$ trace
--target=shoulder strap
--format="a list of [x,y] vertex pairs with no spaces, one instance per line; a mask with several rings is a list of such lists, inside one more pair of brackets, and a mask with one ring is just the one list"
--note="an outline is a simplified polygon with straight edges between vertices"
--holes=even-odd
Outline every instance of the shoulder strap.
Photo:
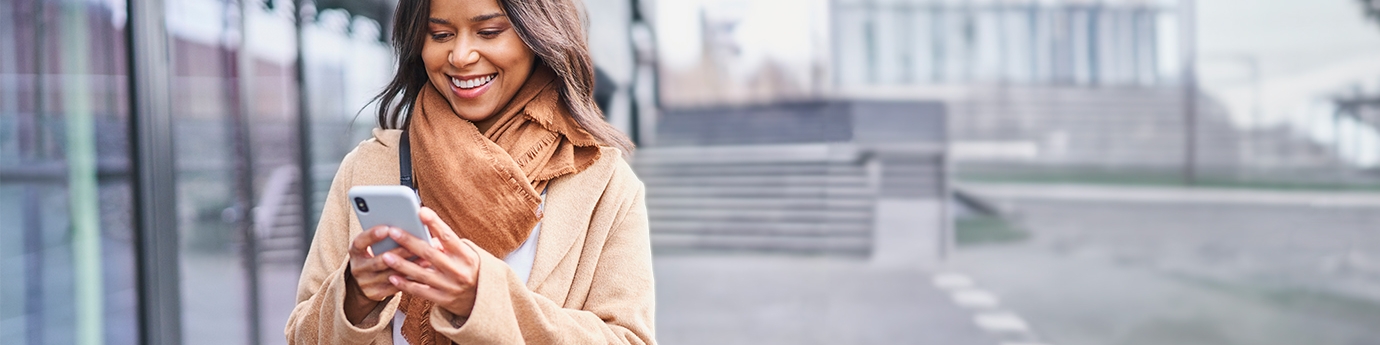
[[405,128],[400,137],[399,148],[400,184],[406,186],[416,192],[417,190],[413,177],[413,173],[411,161],[410,146],[408,136],[408,132]]

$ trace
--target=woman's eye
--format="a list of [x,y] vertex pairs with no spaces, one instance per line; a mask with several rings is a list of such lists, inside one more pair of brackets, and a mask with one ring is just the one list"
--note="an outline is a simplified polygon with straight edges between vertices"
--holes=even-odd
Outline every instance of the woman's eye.
[[499,35],[502,31],[500,30],[484,30],[478,32],[478,35],[485,38],[493,38]]
[[444,33],[432,33],[430,37],[434,40],[443,40],[452,36],[451,35],[450,33],[446,33],[442,32]]

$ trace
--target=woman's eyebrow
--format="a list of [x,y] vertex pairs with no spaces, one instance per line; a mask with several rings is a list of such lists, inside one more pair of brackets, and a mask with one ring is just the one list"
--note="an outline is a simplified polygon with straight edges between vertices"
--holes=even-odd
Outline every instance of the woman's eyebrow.
[[480,22],[489,20],[495,18],[507,16],[500,12],[493,13],[475,16],[470,19],[471,22]]
[[437,24],[448,25],[452,24],[450,22],[444,19],[432,17],[427,19],[429,23]]

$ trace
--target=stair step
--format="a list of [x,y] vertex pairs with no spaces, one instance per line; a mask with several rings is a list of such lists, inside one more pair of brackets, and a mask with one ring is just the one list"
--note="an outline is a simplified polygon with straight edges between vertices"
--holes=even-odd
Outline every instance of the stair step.
[[634,170],[640,176],[684,176],[707,175],[751,175],[768,176],[791,175],[817,175],[838,174],[842,175],[865,174],[866,168],[861,165],[853,164],[829,164],[822,163],[818,164],[697,164],[635,165]]
[[865,257],[870,253],[871,239],[867,237],[807,238],[788,238],[768,236],[708,236],[692,234],[652,234],[651,241],[654,249],[657,253],[692,252],[754,252],[808,254],[827,254]]
[[775,176],[750,176],[712,175],[708,176],[679,177],[675,176],[641,176],[641,180],[648,186],[736,186],[833,186],[866,187],[869,179],[864,175],[797,175]]
[[718,221],[707,220],[705,221],[652,221],[650,225],[651,233],[656,234],[679,233],[711,234],[720,235],[750,235],[783,237],[818,237],[841,236],[865,236],[870,233],[872,222],[839,222],[821,223]]
[[869,197],[862,197],[844,198],[840,197],[828,198],[793,198],[789,197],[781,198],[760,197],[752,198],[719,198],[659,196],[646,198],[648,209],[686,208],[751,210],[760,209],[827,210],[871,210],[875,202]]
[[669,197],[673,196],[680,197],[692,196],[701,197],[730,197],[753,198],[775,198],[786,197],[809,198],[842,197],[864,197],[874,195],[873,191],[868,188],[854,187],[826,187],[822,188],[817,186],[785,186],[765,187],[761,186],[747,187],[722,187],[706,186],[702,187],[680,186],[647,188],[647,198]]
[[734,221],[757,222],[853,222],[870,223],[872,219],[872,214],[870,210],[806,210],[784,209],[750,210],[719,209],[677,208],[667,208],[649,211],[650,218],[655,222],[660,220],[673,221]]

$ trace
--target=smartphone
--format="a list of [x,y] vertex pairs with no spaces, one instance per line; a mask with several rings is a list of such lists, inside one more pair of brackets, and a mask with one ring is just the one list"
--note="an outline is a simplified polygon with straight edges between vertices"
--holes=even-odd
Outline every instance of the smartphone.
[[[355,213],[364,230],[368,230],[381,225],[399,228],[414,236],[430,242],[430,235],[426,228],[419,219],[420,202],[415,192],[410,188],[400,185],[374,185],[370,186],[355,186],[349,190],[348,195]],[[374,255],[380,255],[399,246],[392,238],[386,237],[370,246]]]

